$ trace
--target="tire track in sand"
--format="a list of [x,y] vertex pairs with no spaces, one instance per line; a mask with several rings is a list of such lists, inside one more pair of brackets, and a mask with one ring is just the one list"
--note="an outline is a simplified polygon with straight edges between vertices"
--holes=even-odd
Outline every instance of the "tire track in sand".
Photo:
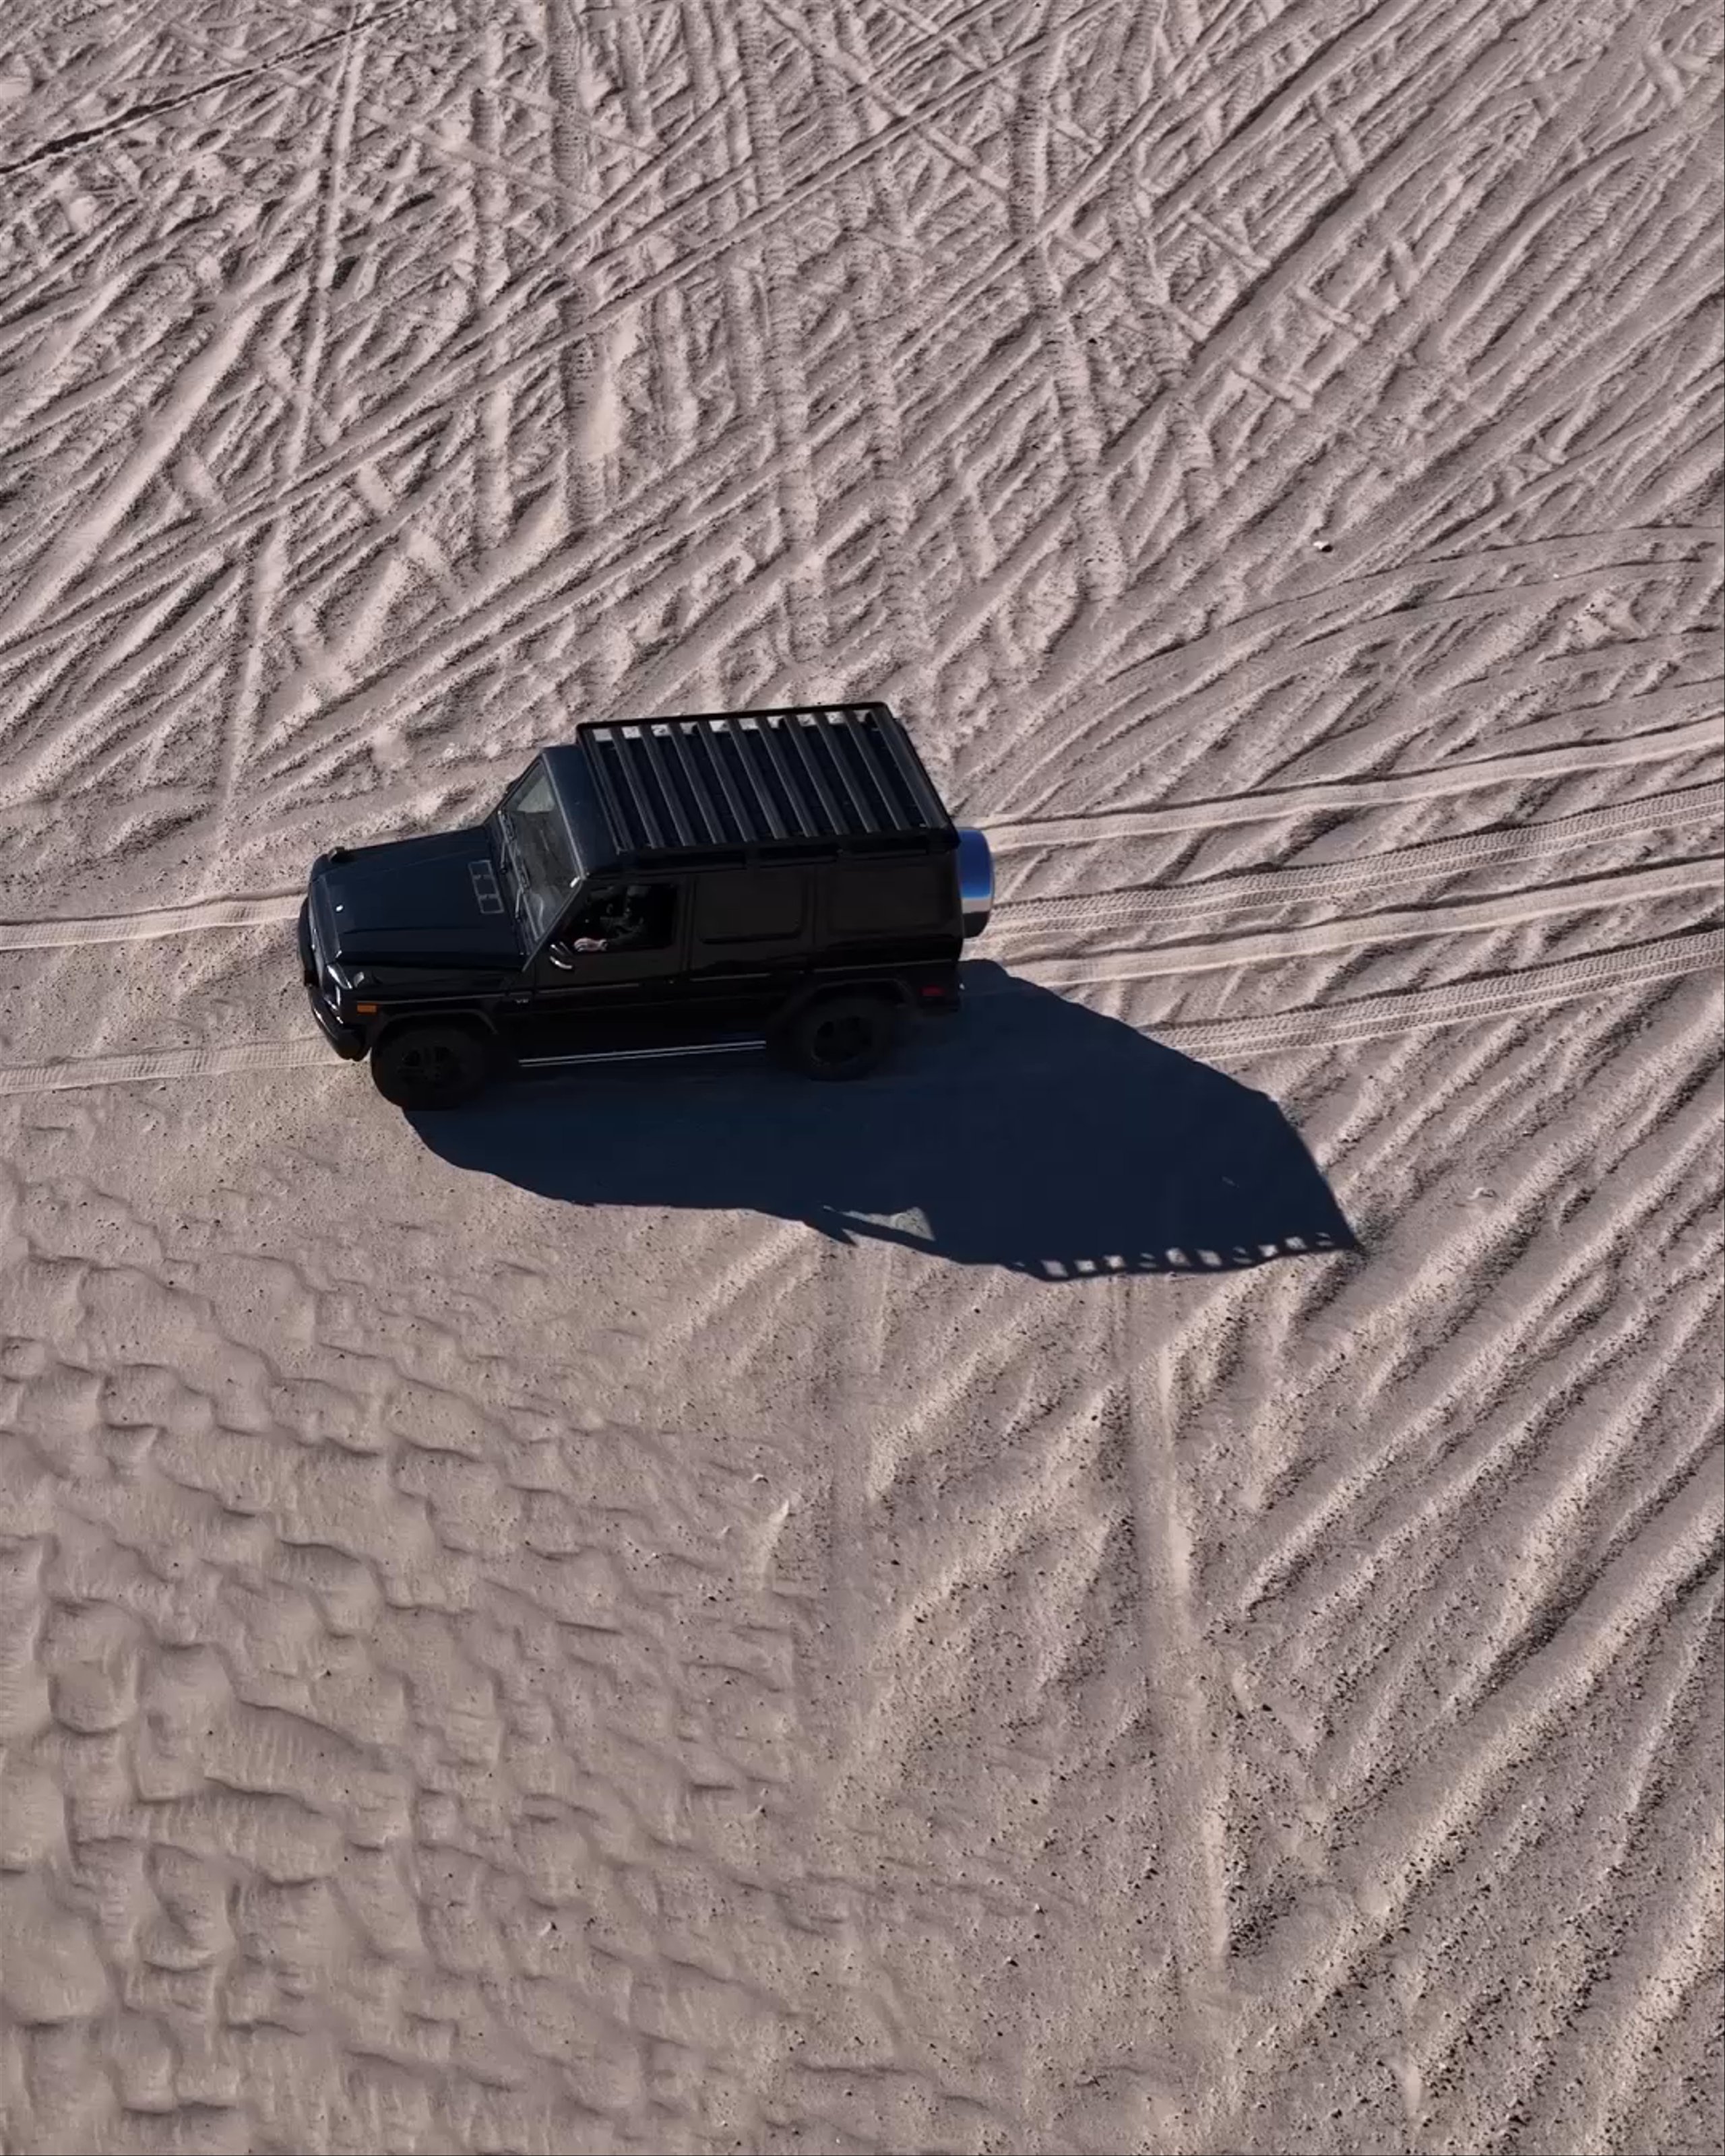
[[875,1517],[873,1466],[881,1424],[894,1249],[865,1238],[826,1253],[829,1333],[816,1394],[829,1438],[827,1578],[830,1625],[826,1665],[831,1691],[834,1752],[829,1765],[834,1805],[842,1806],[850,1784],[866,1780],[876,1712],[886,1697],[875,1680],[876,1646],[881,1630],[883,1592],[874,1563]]
[[1230,1998],[1227,1865],[1228,1768],[1209,1703],[1224,1690],[1202,1640],[1194,1605],[1193,1520],[1176,1448],[1178,1398],[1164,1315],[1157,1313],[1155,1339],[1142,1281],[1122,1277],[1109,1282],[1112,1381],[1101,1408],[1102,1423],[1119,1425],[1127,1444],[1133,1548],[1138,1579],[1142,1678],[1158,1815],[1156,1878],[1178,1996],[1178,2035],[1173,2049],[1189,2080],[1181,2094],[1188,2118],[1229,2103],[1235,2077],[1232,2067],[1234,2015]]
[[[1210,1583],[1219,1606],[1248,1614],[1354,1507],[1363,1492],[1404,1461],[1422,1432],[1454,1415],[1457,1404],[1524,1367],[1530,1345],[1561,1295],[1613,1244],[1627,1205],[1632,1224],[1642,1187],[1622,1164],[1632,1153],[1661,1175],[1701,1134],[1651,1118],[1676,1073],[1688,1068],[1714,1028],[1710,998],[1692,986],[1672,991],[1640,1037],[1635,1059],[1621,1059],[1594,1091],[1601,1128],[1623,1136],[1623,1152],[1573,1225],[1547,1237],[1559,1261],[1549,1270],[1527,1261],[1522,1243],[1564,1174],[1593,1154],[1592,1126],[1571,1116],[1532,1132],[1495,1164],[1497,1202],[1491,1213],[1428,1243],[1395,1286],[1396,1301],[1386,1308],[1383,1291],[1356,1280],[1332,1305],[1300,1378],[1308,1397],[1327,1385],[1374,1403],[1369,1438],[1322,1464],[1233,1538]],[[1408,1327],[1463,1258],[1475,1259],[1493,1288],[1409,1374],[1394,1378]],[[1492,1263],[1499,1251],[1518,1254],[1506,1269]]]
[[1196,883],[1128,888],[1103,892],[1003,899],[996,906],[993,919],[1000,929],[1029,932],[1042,927],[1097,925],[1304,904],[1363,891],[1370,894],[1388,886],[1452,876],[1498,862],[1536,859],[1645,831],[1666,830],[1725,815],[1725,783],[1681,789],[1543,823],[1437,840],[1343,863],[1291,866]]
[[[1589,772],[1717,752],[1720,722],[1711,717],[1645,732],[1534,752],[1486,757],[1381,778],[1337,780],[1204,801],[1087,812],[1064,816],[988,822],[991,846],[999,852],[1214,830],[1240,824],[1328,814],[1344,809],[1404,805],[1500,785],[1522,785]],[[1597,717],[1631,715],[1639,698],[1587,707]]]
[[[337,270],[338,245],[357,96],[367,32],[357,20],[357,0],[351,0],[340,76],[328,102],[328,119],[318,159],[323,172],[313,254],[306,280],[305,321],[288,432],[282,454],[283,493],[288,495],[304,466],[328,336],[331,295]],[[288,549],[293,515],[285,505],[264,528],[255,559],[237,682],[224,729],[215,808],[215,838],[210,850],[211,873],[218,873],[229,842],[238,790],[252,749],[263,700],[264,670],[272,621],[289,580]]]
[[[1197,886],[1004,901],[995,915],[1013,914],[1012,926],[1038,925],[1042,919],[1141,918],[1307,902],[1314,898],[1431,875],[1450,875],[1497,860],[1538,856],[1644,829],[1663,829],[1718,814],[1725,807],[1725,786],[1700,786],[1521,829],[1471,834],[1365,861],[1278,870]],[[95,943],[135,943],[176,936],[277,926],[295,919],[303,894],[297,891],[218,899],[128,914],[0,922],[0,950],[80,947]]]
[[[174,95],[130,105],[106,120],[40,144],[26,156],[0,166],[0,179],[105,139],[244,81],[257,79],[352,37],[356,26],[352,18],[342,28],[313,38],[270,59],[221,74]],[[420,12],[418,0],[399,0],[396,6],[375,8],[358,27],[365,29],[402,14]]]
[[[1277,485],[1273,465],[1261,460],[1255,468],[1255,486],[1230,495],[1219,528],[1188,535],[1182,547],[1195,563],[1202,554],[1210,565],[1192,575],[1183,587],[1159,577],[1152,589],[1129,596],[1115,611],[1107,629],[1074,646],[1051,665],[1042,683],[1045,720],[1064,712],[1106,670],[1115,671],[1138,625],[1152,624],[1159,641],[1179,640],[1209,608],[1224,597],[1225,579],[1239,572],[1242,528],[1253,523],[1264,548],[1297,527],[1301,501],[1311,499],[1312,480],[1289,480],[1273,495],[1274,512],[1260,514],[1259,499]],[[1318,272],[1338,246],[1381,213],[1392,183],[1414,177],[1439,136],[1438,123],[1476,73],[1483,81],[1502,63],[1491,49],[1375,172],[1371,185],[1349,196],[1346,210],[1330,216],[1255,289],[1246,304],[1230,313],[1194,364],[1194,375],[1214,380],[1216,366],[1248,333],[1259,334],[1279,296]],[[1523,198],[1573,135],[1604,83],[1601,74],[1582,105],[1565,112],[1533,157],[1517,168],[1512,187],[1497,190],[1466,253],[1452,249],[1422,278],[1418,307],[1405,309],[1377,332],[1350,377],[1368,410],[1399,350],[1409,348],[1440,311],[1444,294],[1461,281],[1468,260],[1497,227],[1512,222]],[[1037,738],[1014,737],[992,774],[996,783],[1021,795],[1051,760]],[[1087,706],[1083,723],[1061,755],[1096,752],[1108,717],[1092,717]],[[1358,412],[1331,414],[1330,461],[1353,450],[1346,421]],[[1661,332],[1651,304],[1630,317],[1630,343]],[[1162,415],[1154,408],[1116,444],[1122,457],[1134,454],[1134,438]]]
[[196,935],[218,930],[243,930],[281,925],[295,919],[303,894],[297,892],[277,896],[213,900],[155,911],[109,916],[0,923],[0,950],[80,948],[93,944],[132,944],[182,935]]
[[[552,326],[562,303],[557,292],[513,302],[506,324],[521,339],[513,357],[486,367],[482,341],[470,336],[441,349],[366,418],[348,430],[341,449],[304,470],[290,489],[261,485],[192,536],[177,528],[158,541],[141,542],[131,558],[82,595],[76,611],[28,635],[49,600],[13,608],[0,623],[0,649],[15,659],[32,655],[40,644],[55,644],[134,592],[141,580],[184,573],[192,564],[226,549],[388,452],[408,449],[444,422],[454,405],[471,403],[498,382],[543,367],[545,353],[531,332]],[[751,212],[708,251],[709,265],[754,245],[759,235],[835,185],[845,174],[873,161],[912,130],[909,122],[896,122],[786,185],[782,201]],[[584,326],[594,336],[686,277],[686,267],[678,261],[617,292]],[[740,182],[741,174],[729,172],[672,204],[630,239],[639,245],[685,218],[694,204]],[[556,283],[587,225],[546,253],[532,293]],[[922,110],[943,108],[977,92],[978,82],[968,78],[940,90]],[[588,220],[598,229],[627,207],[627,191]],[[990,77],[1024,58],[1054,32],[1044,30],[1012,54]],[[1082,16],[1102,13],[1115,0],[1097,0]],[[67,570],[51,598],[74,572]]]
[[1529,1755],[1548,1728],[1596,1686],[1638,1634],[1652,1624],[1718,1543],[1721,1514],[1712,1477],[1699,1472],[1661,1507],[1608,1565],[1552,1639],[1427,1753],[1420,1767],[1378,1809],[1343,1856],[1334,1886],[1278,1923],[1250,1966],[1253,1994],[1261,2010],[1254,2035],[1265,2046],[1285,2057],[1368,1947],[1392,1930],[1414,1894],[1439,1866],[1447,1845],[1476,1818],[1506,1774]]
[[112,1053],[0,1070],[0,1096],[162,1081],[176,1081],[336,1066],[331,1051],[321,1035],[315,1034],[283,1041],[236,1044],[211,1048],[188,1048]]
[[[92,564],[146,490],[191,436],[194,424],[239,362],[254,331],[258,316],[269,305],[284,296],[280,280],[301,244],[295,219],[316,183],[304,175],[277,205],[239,276],[225,289],[208,311],[212,333],[181,369],[172,388],[142,427],[138,440],[88,507],[56,535],[39,564],[0,613],[0,637],[15,660],[31,655],[28,632],[54,608],[67,587]],[[222,548],[207,524],[189,547],[179,542],[186,562]],[[62,641],[63,623],[54,622],[41,632],[49,648]],[[251,529],[268,524],[274,510],[252,519]],[[122,565],[110,580],[126,583],[130,572]]]
[[1441,905],[1344,917],[1312,926],[1095,956],[1089,959],[1033,963],[1019,968],[1024,976],[1046,988],[1057,988],[1176,976],[1293,961],[1364,947],[1516,928],[1552,916],[1600,911],[1704,891],[1725,891],[1725,863],[1711,857]]
[[1160,1024],[1151,1029],[1155,1037],[1193,1055],[1236,1060],[1250,1055],[1336,1045],[1512,1015],[1621,992],[1649,983],[1716,970],[1725,959],[1725,932],[1707,931],[1492,977],[1464,979],[1440,988],[1391,993],[1250,1018]]
[[818,549],[822,517],[814,480],[809,384],[802,358],[803,297],[783,210],[793,196],[785,175],[778,112],[760,0],[732,0],[712,12],[721,23],[735,11],[730,27],[743,87],[749,139],[759,177],[765,352],[735,355],[739,366],[758,359],[770,388],[778,446],[786,453],[779,504],[784,523],[778,548],[789,557],[783,586],[791,663],[811,679],[805,694],[814,695],[831,630],[824,586],[824,562]]
[[[1455,1025],[1604,997],[1659,980],[1716,971],[1725,960],[1725,932],[1671,937],[1626,951],[1602,953],[1485,980],[1248,1019],[1158,1025],[1154,1036],[1194,1055],[1240,1059]],[[182,1079],[331,1065],[331,1051],[317,1034],[276,1042],[110,1054],[0,1069],[0,1096],[165,1079]],[[250,927],[290,919],[298,902],[283,904],[282,912],[212,925]],[[0,936],[0,947],[41,947],[33,942],[8,944]],[[970,992],[983,998],[1004,991],[984,988]],[[140,941],[137,933],[102,940]]]

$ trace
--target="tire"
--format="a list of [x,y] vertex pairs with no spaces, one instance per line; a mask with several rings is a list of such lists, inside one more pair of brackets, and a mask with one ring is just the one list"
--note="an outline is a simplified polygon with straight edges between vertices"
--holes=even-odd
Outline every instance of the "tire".
[[459,1025],[429,1024],[405,1027],[386,1036],[370,1055],[372,1075],[379,1093],[393,1105],[408,1111],[449,1109],[466,1104],[481,1091],[491,1074],[492,1059],[487,1044],[470,1029]]
[[898,1036],[898,1014],[893,1004],[880,996],[851,993],[824,998],[803,1008],[783,1029],[778,1044],[783,1061],[805,1076],[830,1081],[855,1080],[870,1075],[886,1062]]

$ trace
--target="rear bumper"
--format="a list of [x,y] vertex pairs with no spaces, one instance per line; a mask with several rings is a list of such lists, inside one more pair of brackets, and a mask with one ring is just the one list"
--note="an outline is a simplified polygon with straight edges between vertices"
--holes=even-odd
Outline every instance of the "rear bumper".
[[298,919],[298,942],[303,981],[314,1019],[335,1052],[345,1060],[360,1060],[367,1053],[367,1043],[362,1029],[343,1023],[326,1003],[321,991],[310,927],[309,900],[302,903]]

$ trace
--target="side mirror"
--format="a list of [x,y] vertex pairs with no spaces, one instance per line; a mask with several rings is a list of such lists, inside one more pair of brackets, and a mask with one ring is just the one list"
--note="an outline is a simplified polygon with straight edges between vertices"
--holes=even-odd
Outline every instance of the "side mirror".
[[567,943],[561,941],[552,941],[547,947],[547,956],[552,966],[562,970],[572,970],[576,963],[574,954]]

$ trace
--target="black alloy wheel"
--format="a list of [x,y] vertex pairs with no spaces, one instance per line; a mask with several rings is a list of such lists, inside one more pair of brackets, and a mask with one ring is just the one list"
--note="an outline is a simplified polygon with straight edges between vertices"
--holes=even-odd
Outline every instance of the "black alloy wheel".
[[891,1053],[897,1036],[897,1014],[893,1005],[883,998],[864,994],[842,994],[824,998],[808,1007],[792,1022],[784,1042],[788,1060],[805,1075],[825,1081],[845,1081],[863,1077],[880,1068]]
[[469,1029],[457,1025],[429,1025],[409,1027],[387,1037],[371,1055],[372,1077],[379,1092],[394,1105],[407,1110],[434,1110],[457,1107],[471,1100],[482,1090],[490,1073],[491,1059],[484,1042]]

